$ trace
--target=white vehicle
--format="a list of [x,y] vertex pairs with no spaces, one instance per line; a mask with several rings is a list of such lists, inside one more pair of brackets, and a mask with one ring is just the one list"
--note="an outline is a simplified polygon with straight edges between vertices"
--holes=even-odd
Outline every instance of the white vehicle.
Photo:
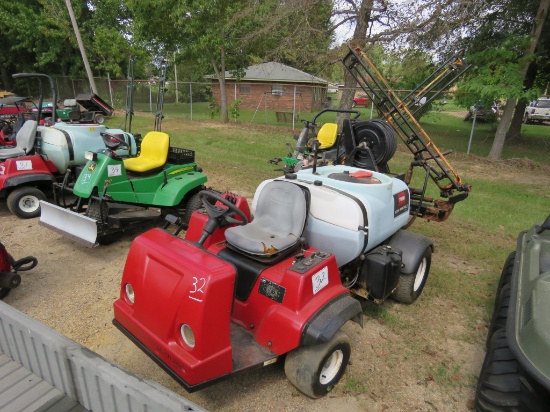
[[535,122],[539,122],[550,121],[550,98],[542,98],[542,97],[534,101],[529,102],[529,105],[526,107],[523,119],[524,124],[529,124]]

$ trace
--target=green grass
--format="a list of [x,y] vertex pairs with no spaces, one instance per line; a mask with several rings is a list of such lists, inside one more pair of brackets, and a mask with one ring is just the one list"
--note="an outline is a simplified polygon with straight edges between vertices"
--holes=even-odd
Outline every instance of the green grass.
[[[445,150],[450,149],[460,153],[467,153],[472,131],[472,121],[463,121],[463,117],[450,114],[450,112],[465,111],[457,106],[451,101],[443,107],[442,111],[434,110],[424,115],[421,119],[421,125],[440,148]],[[536,162],[550,163],[550,127],[542,125],[522,125],[522,136],[506,142],[502,155],[504,159],[514,158],[529,159]],[[196,102],[192,104],[186,103],[166,103],[163,107],[163,113],[166,119],[205,121],[213,120],[217,122],[219,118],[219,112],[212,113],[207,102]],[[292,128],[293,122],[277,122],[276,112],[272,110],[265,110],[259,106],[257,110],[251,110],[239,108],[236,120],[229,107],[230,122],[246,125],[271,125]],[[490,151],[496,130],[496,123],[490,123],[476,122],[470,149],[471,154],[486,157]],[[293,123],[297,134],[302,126],[302,120],[311,120],[319,111],[298,113],[299,119]],[[151,110],[150,104],[135,104],[135,112],[154,114],[156,109],[154,103]],[[361,119],[368,120],[372,114],[370,108],[359,107],[355,109],[361,113]],[[334,121],[334,114],[325,114],[319,118],[318,122]],[[337,107],[338,101],[334,101],[333,107]]]

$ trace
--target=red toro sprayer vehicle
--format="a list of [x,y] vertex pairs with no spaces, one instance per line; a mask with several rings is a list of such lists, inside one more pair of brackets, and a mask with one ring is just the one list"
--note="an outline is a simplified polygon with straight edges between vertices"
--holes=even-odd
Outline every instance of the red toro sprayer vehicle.
[[[122,278],[119,298],[114,304],[114,324],[187,390],[194,391],[252,367],[264,366],[283,359],[286,376],[306,396],[317,398],[327,394],[343,375],[352,353],[349,338],[341,329],[349,321],[363,324],[361,300],[368,299],[380,304],[390,297],[402,303],[412,304],[422,293],[430,270],[433,245],[431,239],[404,229],[414,215],[441,222],[451,213],[454,203],[467,197],[469,187],[455,174],[445,172],[442,154],[430,140],[428,145],[405,104],[386,93],[383,99],[377,98],[385,87],[375,87],[374,102],[393,101],[389,111],[379,103],[381,113],[388,112],[388,122],[400,137],[415,130],[407,139],[415,153],[414,165],[425,168],[427,177],[435,177],[447,201],[428,199],[421,190],[411,189],[405,177],[358,167],[351,163],[317,165],[319,145],[314,143],[311,154],[312,166],[298,168],[280,177],[262,182],[255,192],[250,211],[247,199],[236,194],[204,190],[198,193],[204,207],[193,212],[188,226],[175,217],[168,220],[177,227],[173,234],[159,227],[137,237],[132,244]],[[343,60],[347,69],[365,76],[373,70],[356,48],[350,47],[350,54]],[[362,155],[380,151],[375,142],[385,140],[382,134],[376,139],[350,140],[347,159],[361,151]],[[370,76],[361,84],[372,83]],[[177,236],[185,229],[185,238]]]

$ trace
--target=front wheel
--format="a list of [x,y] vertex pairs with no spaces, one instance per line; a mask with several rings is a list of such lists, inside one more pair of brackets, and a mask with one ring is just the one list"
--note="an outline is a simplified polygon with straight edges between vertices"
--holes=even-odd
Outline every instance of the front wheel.
[[105,119],[105,117],[101,114],[96,114],[94,117],[95,122],[99,124],[103,124]]
[[14,214],[20,218],[26,219],[38,217],[40,214],[40,200],[46,200],[46,196],[42,191],[34,187],[27,187],[23,186],[15,189],[10,193],[7,199],[7,205],[9,210]]
[[398,288],[392,293],[392,297],[399,302],[404,303],[411,304],[415,302],[421,294],[426,283],[431,265],[431,256],[432,254],[431,247],[427,246],[425,250],[416,271],[411,274],[401,274],[399,280]]
[[341,331],[337,331],[335,335],[326,343],[310,346],[306,346],[295,349],[287,354],[284,367],[286,376],[293,385],[306,395],[312,398],[319,398],[327,394],[338,382],[345,371],[350,358],[351,348],[348,336]]

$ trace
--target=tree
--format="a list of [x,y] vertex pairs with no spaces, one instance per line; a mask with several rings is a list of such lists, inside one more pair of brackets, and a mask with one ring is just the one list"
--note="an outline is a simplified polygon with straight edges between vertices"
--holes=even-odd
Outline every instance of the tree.
[[178,55],[183,59],[195,62],[200,68],[209,65],[214,72],[220,86],[221,98],[221,117],[224,122],[229,121],[227,106],[227,94],[225,84],[225,73],[229,70],[238,74],[255,59],[269,57],[289,61],[300,62],[303,66],[312,65],[319,61],[311,58],[318,48],[314,45],[308,53],[301,54],[299,50],[308,50],[308,44],[324,44],[325,48],[330,41],[329,23],[330,11],[328,0],[288,0],[284,2],[270,0],[259,2],[252,0],[159,0],[152,2],[144,2],[137,0],[128,0],[129,7],[136,19],[136,34],[141,42],[147,39],[150,44],[154,42],[162,51],[178,51]]
[[[541,33],[547,17],[550,0],[540,0],[539,9],[534,17],[533,28],[530,35],[529,41],[529,45],[525,52],[519,73],[522,79],[525,79],[532,59],[534,55]],[[516,105],[517,99],[513,96],[507,100],[503,114],[499,124],[491,150],[488,157],[494,160],[500,159],[506,136]]]
[[[415,2],[410,2],[405,5],[400,1],[380,0],[337,0],[333,12],[334,29],[350,24],[353,28],[353,35],[349,39],[368,49],[374,44],[383,43],[390,48],[402,50],[412,47],[420,48],[428,52],[433,52],[443,59],[449,54],[454,54],[456,48],[448,48],[449,43],[460,37],[458,32],[462,28],[476,16],[484,3],[482,0],[444,0],[422,0]],[[355,90],[355,81],[351,75],[345,72],[345,87],[340,104],[341,109],[350,109]]]

